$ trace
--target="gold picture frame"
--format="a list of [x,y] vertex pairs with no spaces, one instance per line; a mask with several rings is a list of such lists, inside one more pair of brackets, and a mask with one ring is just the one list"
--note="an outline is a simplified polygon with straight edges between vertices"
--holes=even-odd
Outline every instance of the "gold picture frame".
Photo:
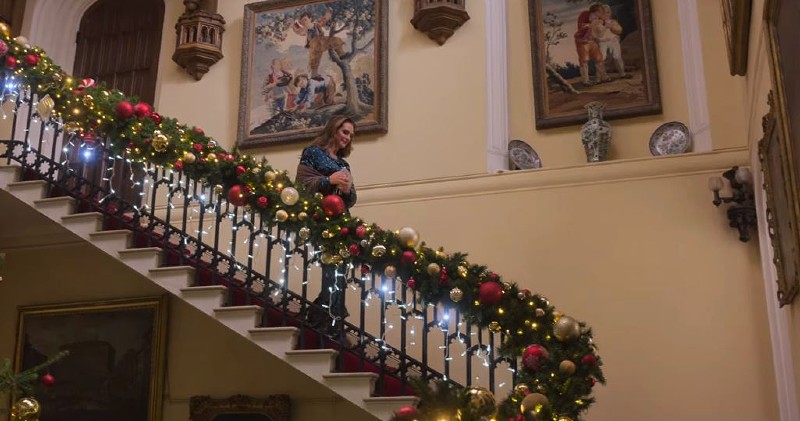
[[752,4],[752,0],[721,0],[723,23],[723,27],[726,40],[730,72],[731,75],[735,75],[744,76],[746,73],[748,60],[749,36]]
[[238,420],[247,421],[255,420],[262,421],[290,421],[291,405],[290,397],[286,395],[272,395],[265,398],[256,398],[244,395],[236,395],[223,399],[215,399],[208,396],[193,396],[190,400],[190,421],[234,421]]
[[[770,98],[770,127],[765,119],[765,140],[761,143],[775,143],[775,153],[783,155],[780,163],[782,167],[781,172],[769,167],[769,163],[776,164],[776,159],[770,162],[769,150],[763,151],[768,154],[763,156],[762,165],[767,165],[765,179],[770,177],[768,191],[768,217],[773,219],[770,228],[778,273],[779,290],[778,297],[780,305],[790,304],[796,296],[800,287],[796,272],[800,261],[798,221],[800,221],[800,193],[798,189],[800,178],[800,106],[800,85],[795,78],[786,79],[784,75],[795,75],[800,73],[800,60],[793,52],[797,50],[800,37],[800,29],[794,21],[796,2],[791,0],[766,0],[764,7],[764,25],[766,29],[769,58],[773,88]],[[786,202],[781,204],[779,193],[786,191]],[[774,131],[768,133],[767,129]]]
[[46,390],[36,396],[42,405],[42,418],[51,421],[70,421],[84,419],[105,419],[119,421],[159,421],[161,416],[166,334],[167,296],[19,307],[15,368],[17,372],[33,367],[60,351],[68,350],[71,354],[48,369],[58,381],[58,386]]
[[785,152],[786,141],[781,132],[772,92],[770,92],[768,100],[771,110],[762,119],[764,135],[759,144],[759,156],[763,172],[767,206],[766,212],[769,236],[773,250],[773,262],[776,268],[778,289],[777,296],[780,306],[791,304],[800,290],[800,259],[800,239],[798,239],[797,220],[795,210],[797,199],[791,183],[791,165]]

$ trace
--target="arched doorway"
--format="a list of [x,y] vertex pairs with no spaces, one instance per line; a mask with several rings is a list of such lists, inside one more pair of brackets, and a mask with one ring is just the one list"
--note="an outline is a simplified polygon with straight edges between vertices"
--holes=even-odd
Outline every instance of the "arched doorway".
[[154,103],[164,12],[164,0],[139,0],[134,2],[126,0],[98,0],[83,15],[78,32],[74,68],[74,75],[81,78],[88,77],[104,82],[108,87],[117,89],[129,95],[133,95],[150,104]]

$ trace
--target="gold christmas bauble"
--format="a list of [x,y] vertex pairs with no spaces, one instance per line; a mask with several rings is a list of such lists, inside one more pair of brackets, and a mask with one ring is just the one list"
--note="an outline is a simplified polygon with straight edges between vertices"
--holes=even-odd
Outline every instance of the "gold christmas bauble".
[[331,231],[326,229],[327,230],[323,230],[321,234],[323,238],[328,239],[333,237],[334,235]]
[[350,253],[346,247],[343,247],[339,249],[338,253],[342,258],[346,258],[350,257]]
[[529,391],[529,387],[528,385],[524,383],[519,383],[521,384],[517,384],[514,388],[514,393],[518,396],[523,396]]
[[14,37],[14,41],[23,46],[26,48],[30,48],[31,47],[29,41],[26,37],[20,35],[15,38]]
[[334,255],[328,252],[323,252],[320,256],[320,261],[324,264],[332,264],[334,261]]
[[284,222],[288,220],[289,216],[288,212],[282,209],[281,209],[277,211],[275,215],[276,219],[280,222]]
[[541,411],[542,407],[547,405],[549,402],[548,398],[544,395],[540,393],[531,393],[524,397],[521,404],[521,411],[526,412],[531,411],[537,413]]
[[410,227],[402,227],[398,232],[398,236],[400,240],[401,244],[407,247],[414,248],[416,247],[420,240],[418,232],[414,228]]
[[436,263],[430,263],[427,267],[427,271],[429,275],[434,276],[438,275],[441,271],[441,267]]
[[303,221],[308,217],[306,216],[308,216],[306,212],[300,212],[297,214],[298,220]]
[[377,245],[372,248],[371,255],[374,257],[382,257],[386,252],[386,247],[382,245]]
[[215,185],[214,187],[214,191],[217,195],[218,194],[222,193],[223,189],[223,186],[221,185]]
[[153,133],[152,145],[154,150],[157,152],[162,152],[166,151],[169,141],[168,137],[158,130],[155,130]]
[[568,360],[563,360],[559,365],[559,371],[560,371],[569,375],[575,374],[574,373],[576,369],[576,366],[572,361]]
[[216,161],[217,159],[217,155],[214,153],[208,153],[206,157],[207,160],[210,161]]
[[397,272],[395,267],[391,265],[387,265],[384,270],[384,275],[389,278],[394,278],[397,276]]
[[41,407],[38,401],[32,397],[25,397],[16,401],[11,408],[11,419],[22,421],[33,421],[38,420],[38,417],[41,411]]
[[553,328],[554,336],[560,341],[564,342],[574,340],[580,337],[580,324],[570,316],[562,315],[555,323]]
[[468,270],[466,266],[461,266],[461,265],[457,267],[457,269],[458,275],[462,278],[466,278],[468,274]]
[[185,163],[194,163],[196,160],[196,156],[193,152],[185,151],[182,158]]
[[280,196],[282,202],[288,206],[292,206],[292,205],[296,204],[299,199],[299,192],[295,188],[291,187],[286,187],[281,191]]
[[496,321],[491,321],[488,326],[489,330],[496,333],[500,332],[502,328],[500,324]]
[[310,238],[311,231],[309,228],[305,227],[304,227],[300,229],[298,234],[301,239],[304,240],[308,240],[309,236]]
[[535,311],[535,315],[538,317],[542,317],[546,314],[545,313],[544,309],[538,308],[536,308]]
[[0,23],[0,34],[4,35],[6,38],[10,38],[11,33],[11,29],[10,26],[5,23],[1,22]]
[[460,288],[456,287],[454,287],[454,288],[450,290],[449,295],[450,299],[455,303],[457,303],[461,301],[463,297],[463,292]]
[[277,175],[276,174],[274,171],[266,171],[264,174],[265,181],[270,182],[275,180]]
[[468,391],[470,408],[479,414],[486,415],[493,413],[496,406],[495,398],[491,391],[483,387],[471,387]]

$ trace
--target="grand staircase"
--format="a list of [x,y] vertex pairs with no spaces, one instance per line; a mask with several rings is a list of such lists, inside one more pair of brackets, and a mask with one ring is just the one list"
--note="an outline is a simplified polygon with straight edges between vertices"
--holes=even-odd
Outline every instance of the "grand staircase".
[[[90,209],[87,202],[68,196],[53,196],[52,186],[42,179],[24,180],[31,177],[31,169],[16,165],[0,165],[0,188],[17,200],[30,206],[32,212],[40,213],[117,260],[196,308],[218,323],[222,324],[296,369],[299,376],[307,376],[329,388],[336,394],[362,408],[377,419],[388,420],[397,408],[416,403],[417,397],[401,395],[410,390],[397,384],[387,385],[394,378],[384,378],[375,365],[361,364],[349,355],[340,343],[303,326],[297,314],[288,315],[296,326],[280,322],[287,317],[273,309],[271,314],[264,315],[266,310],[263,305],[242,303],[241,296],[232,295],[225,284],[208,284],[210,272],[200,273],[196,266],[182,264],[176,253],[165,248],[163,242],[152,241],[155,236],[135,232],[107,215]],[[379,380],[384,384],[383,396],[377,396],[375,387]],[[146,247],[148,242],[163,245]],[[23,177],[27,169],[28,177]]]

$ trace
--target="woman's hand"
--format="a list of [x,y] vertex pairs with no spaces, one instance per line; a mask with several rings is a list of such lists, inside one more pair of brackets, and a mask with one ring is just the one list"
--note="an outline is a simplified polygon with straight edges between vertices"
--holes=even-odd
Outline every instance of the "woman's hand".
[[329,176],[329,180],[330,184],[335,185],[341,190],[346,193],[348,193],[350,189],[351,184],[350,180],[350,176],[347,171],[341,170],[334,173]]

